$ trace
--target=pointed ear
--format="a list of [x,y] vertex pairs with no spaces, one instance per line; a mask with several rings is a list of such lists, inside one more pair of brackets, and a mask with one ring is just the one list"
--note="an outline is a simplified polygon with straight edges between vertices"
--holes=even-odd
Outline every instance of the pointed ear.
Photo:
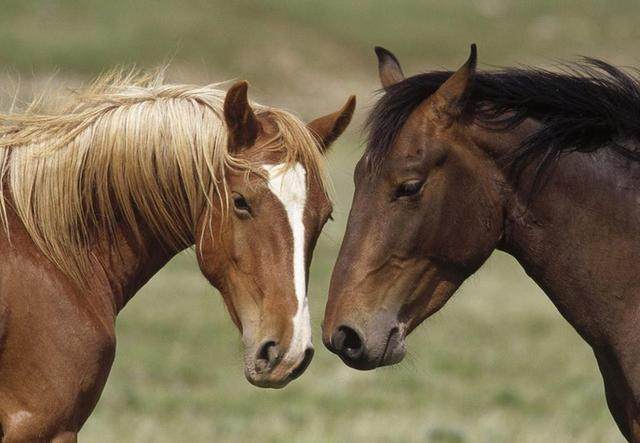
[[245,81],[239,81],[232,86],[227,92],[224,103],[224,116],[228,134],[228,151],[231,153],[237,153],[243,148],[249,147],[253,145],[259,133],[261,127],[259,122],[248,102],[247,93],[248,83]]
[[378,59],[378,68],[380,81],[384,89],[387,89],[391,86],[401,81],[405,78],[398,60],[391,52],[381,47],[377,46],[374,48]]
[[316,119],[307,124],[308,129],[318,137],[321,144],[321,149],[324,153],[334,141],[342,134],[349,124],[353,115],[356,103],[356,96],[351,95],[344,106],[338,111]]
[[468,99],[472,89],[476,71],[477,59],[477,49],[475,44],[472,44],[469,57],[465,64],[446,80],[428,100],[430,109],[439,117],[457,118],[461,116],[464,111]]

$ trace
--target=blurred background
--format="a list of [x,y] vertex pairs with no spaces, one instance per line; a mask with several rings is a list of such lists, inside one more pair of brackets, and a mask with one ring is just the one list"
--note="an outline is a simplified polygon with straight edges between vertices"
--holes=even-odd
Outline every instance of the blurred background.
[[469,42],[477,42],[481,69],[518,64],[551,66],[555,60],[589,55],[627,66],[638,65],[640,3],[635,0],[529,0],[481,0],[325,1],[121,0],[1,0],[0,5],[0,107],[6,110],[18,86],[20,98],[27,99],[42,88],[58,91],[85,83],[93,76],[117,64],[154,67],[170,61],[168,80],[183,83],[207,83],[236,78],[250,80],[252,98],[270,105],[284,107],[308,119],[336,110],[354,92],[359,101],[354,123],[331,151],[330,164],[336,190],[335,220],[324,231],[314,256],[309,291],[317,355],[304,376],[281,391],[256,389],[244,380],[239,334],[231,322],[220,298],[199,273],[192,253],[184,253],[171,262],[128,305],[118,319],[118,348],[115,364],[99,404],[79,436],[84,442],[325,441],[380,441],[448,443],[483,442],[622,442],[605,404],[601,378],[591,352],[512,258],[497,252],[441,311],[415,331],[408,340],[409,355],[400,366],[361,373],[348,368],[321,346],[320,327],[330,274],[343,233],[352,193],[352,169],[362,151],[360,127],[379,87],[373,45],[381,45],[395,52],[408,75],[431,69],[456,68],[467,58]]

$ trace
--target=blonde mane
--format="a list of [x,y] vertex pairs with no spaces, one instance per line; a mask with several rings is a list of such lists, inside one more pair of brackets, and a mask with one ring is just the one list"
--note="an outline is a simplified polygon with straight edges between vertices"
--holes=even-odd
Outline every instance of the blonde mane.
[[[231,156],[227,151],[227,134],[223,117],[224,92],[215,85],[199,86],[164,84],[161,74],[147,75],[115,71],[100,78],[89,87],[74,94],[65,102],[46,112],[34,105],[21,114],[0,115],[0,221],[10,236],[6,206],[11,205],[35,243],[49,259],[76,282],[85,282],[91,266],[89,252],[97,233],[114,234],[121,223],[126,224],[138,240],[142,239],[141,222],[168,248],[182,249],[192,245],[197,217],[211,207],[213,198],[224,203],[228,193],[225,175],[229,168],[248,171],[258,166]],[[252,103],[256,115],[268,113],[278,129],[278,134],[265,148],[283,150],[287,164],[300,162],[326,186],[328,182],[324,160],[314,137],[303,122],[288,112]]]

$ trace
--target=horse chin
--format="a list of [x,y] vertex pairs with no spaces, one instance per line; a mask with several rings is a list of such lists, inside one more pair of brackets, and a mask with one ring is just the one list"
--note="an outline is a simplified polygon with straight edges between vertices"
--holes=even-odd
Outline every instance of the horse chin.
[[274,378],[271,374],[264,375],[255,373],[255,370],[251,370],[245,367],[245,376],[250,383],[255,386],[260,388],[281,389],[285,387],[292,379],[291,377],[287,376],[283,378],[279,379]]

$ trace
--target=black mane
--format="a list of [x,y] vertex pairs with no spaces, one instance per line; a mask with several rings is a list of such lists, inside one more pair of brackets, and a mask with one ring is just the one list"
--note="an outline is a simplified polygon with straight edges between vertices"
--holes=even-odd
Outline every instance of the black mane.
[[[509,158],[514,171],[518,172],[534,158],[539,159],[538,174],[565,152],[579,151],[588,152],[607,146],[634,160],[640,160],[640,153],[623,142],[630,139],[640,140],[640,80],[635,76],[597,59],[586,59],[581,63],[564,65],[560,73],[534,68],[514,68],[477,73],[465,112],[481,123],[490,123],[493,128],[509,129],[530,117],[542,123],[541,128],[521,144]],[[380,166],[399,131],[419,104],[434,92],[452,73],[446,70],[416,75],[391,86],[376,104],[367,120],[368,135],[367,156],[370,165],[375,169]]]

